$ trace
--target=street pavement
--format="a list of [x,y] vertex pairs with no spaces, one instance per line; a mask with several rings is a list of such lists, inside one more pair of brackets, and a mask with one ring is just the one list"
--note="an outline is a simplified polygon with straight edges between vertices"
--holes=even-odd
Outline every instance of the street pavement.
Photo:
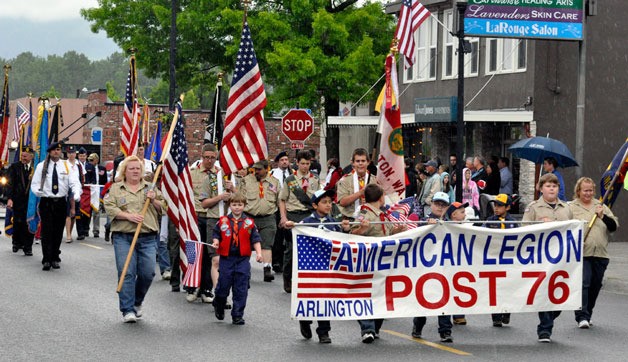
[[10,240],[3,234],[0,238],[0,262],[3,282],[0,291],[0,360],[7,361],[171,361],[176,360],[199,361],[396,361],[421,360],[458,361],[462,360],[495,361],[511,360],[530,361],[625,361],[628,354],[628,242],[613,243],[610,247],[611,260],[603,289],[593,316],[593,327],[588,330],[577,329],[572,311],[566,311],[557,319],[551,344],[539,344],[536,339],[536,326],[538,319],[535,313],[513,314],[511,324],[503,328],[492,327],[489,315],[469,315],[467,326],[453,326],[454,344],[438,343],[436,317],[430,317],[423,333],[424,340],[410,338],[412,322],[410,318],[386,320],[380,338],[369,346],[361,343],[357,321],[332,322],[331,345],[320,345],[315,337],[308,341],[300,336],[298,322],[290,320],[290,296],[282,291],[279,274],[273,283],[262,282],[262,266],[254,262],[248,304],[245,312],[246,326],[233,326],[228,314],[224,321],[217,321],[209,304],[186,302],[184,293],[172,293],[167,281],[161,280],[158,272],[144,304],[144,317],[136,324],[122,324],[116,291],[116,271],[112,246],[101,239],[88,238],[82,242],[62,243],[61,270],[41,271],[41,247],[35,244],[33,257],[11,252]]

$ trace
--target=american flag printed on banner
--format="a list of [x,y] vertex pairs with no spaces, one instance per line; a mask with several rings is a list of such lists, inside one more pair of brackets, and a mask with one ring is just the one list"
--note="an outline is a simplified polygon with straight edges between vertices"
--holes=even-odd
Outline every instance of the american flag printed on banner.
[[264,87],[255,54],[248,24],[245,18],[240,41],[240,46],[237,56],[231,88],[229,93],[223,137],[220,155],[220,163],[226,176],[247,167],[258,161],[268,158],[267,136],[264,123],[263,112],[267,102]]
[[[297,235],[296,242],[298,259],[297,268],[297,298],[351,299],[358,298],[371,298],[373,272],[347,272],[340,269],[334,270],[339,251],[340,242],[320,237],[301,235]],[[334,253],[332,243],[337,243],[338,250]],[[357,252],[355,244],[352,248]],[[331,258],[335,253],[335,258]]]
[[131,56],[129,74],[128,74],[123,116],[121,138],[120,147],[125,156],[135,155],[138,147],[139,131],[139,107],[137,101],[135,88],[136,84],[135,56]]
[[198,260],[188,260],[186,252],[186,244],[198,244],[189,242],[185,240],[200,241],[201,239],[197,221],[197,215],[194,208],[192,180],[188,163],[189,159],[182,118],[181,104],[177,103],[178,116],[176,122],[172,136],[171,143],[169,150],[164,161],[162,183],[162,189],[164,197],[168,205],[168,215],[178,232],[180,239],[180,254],[181,266],[184,277],[184,286],[195,287],[200,286],[200,274],[202,253],[197,252],[195,256]]
[[419,26],[432,14],[417,0],[403,0],[400,12],[399,19],[395,33],[395,38],[399,40],[398,47],[399,52],[404,55],[406,69],[413,65],[414,61],[414,46],[415,48],[414,33],[418,30]]

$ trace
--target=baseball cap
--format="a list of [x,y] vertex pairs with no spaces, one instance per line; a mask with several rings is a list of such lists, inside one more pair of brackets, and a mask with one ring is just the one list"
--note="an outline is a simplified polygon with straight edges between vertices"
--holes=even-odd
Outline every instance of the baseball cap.
[[426,164],[425,162],[425,166],[431,166],[435,168],[438,168],[438,163],[434,160],[429,160]]
[[441,192],[436,192],[433,197],[431,202],[440,201],[444,202],[449,205],[450,203],[449,195],[447,193]]
[[490,201],[491,202],[495,203],[496,205],[503,206],[511,205],[512,204],[512,200],[509,195],[503,194],[498,194],[495,199]]
[[318,203],[324,196],[328,196],[332,198],[332,200],[334,199],[335,195],[336,194],[334,190],[322,190],[322,189],[316,191],[311,198],[311,202],[314,204],[318,204]]
[[451,219],[451,214],[456,210],[460,209],[464,209],[470,205],[467,203],[453,202],[448,208],[445,213],[446,217],[447,220]]
[[261,169],[269,168],[268,167],[268,161],[266,160],[262,160],[257,162],[252,165],[252,168]]

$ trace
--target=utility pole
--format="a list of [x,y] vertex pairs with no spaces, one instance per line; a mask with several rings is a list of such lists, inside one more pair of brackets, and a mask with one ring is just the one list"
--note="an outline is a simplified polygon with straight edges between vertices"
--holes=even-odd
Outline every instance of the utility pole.
[[456,190],[455,195],[456,201],[462,202],[463,187],[462,184],[462,173],[464,161],[464,134],[465,130],[464,121],[464,54],[471,51],[469,43],[465,44],[464,35],[464,16],[467,5],[467,1],[458,1],[456,4],[458,12],[458,31],[455,35],[458,39],[458,85],[457,108],[457,115],[456,152],[457,158],[456,171]]
[[173,110],[176,96],[176,70],[175,66],[176,58],[176,39],[177,35],[176,20],[177,15],[176,14],[178,6],[178,0],[171,0],[171,17],[170,40],[169,75],[170,84],[169,85],[169,105],[171,110]]

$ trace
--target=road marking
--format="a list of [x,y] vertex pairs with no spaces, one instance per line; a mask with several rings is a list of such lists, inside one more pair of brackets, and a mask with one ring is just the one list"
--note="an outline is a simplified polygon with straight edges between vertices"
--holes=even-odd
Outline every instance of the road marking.
[[97,246],[93,245],[82,242],[80,243],[79,244],[93,248],[101,250],[104,248]]
[[467,352],[450,347],[446,346],[442,344],[434,343],[423,339],[415,338],[405,334],[390,330],[382,330],[383,332],[402,338],[418,343],[431,347],[436,348],[441,350],[459,355],[467,356],[471,356],[472,354]]

